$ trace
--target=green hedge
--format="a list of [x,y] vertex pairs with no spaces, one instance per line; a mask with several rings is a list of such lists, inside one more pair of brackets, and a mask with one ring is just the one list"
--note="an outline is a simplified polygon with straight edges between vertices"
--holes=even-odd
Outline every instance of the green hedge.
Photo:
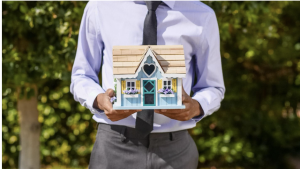
[[[234,168],[289,168],[288,160],[292,157],[299,157],[300,147],[300,35],[300,2],[204,2],[215,10],[218,19],[221,39],[221,52],[224,78],[226,89],[225,98],[219,111],[199,122],[195,128],[190,131],[197,144],[200,156],[199,161],[200,167],[212,166]],[[69,91],[71,70],[75,55],[80,21],[86,2],[3,2],[2,41],[3,78],[2,109],[2,137],[2,154],[3,168],[18,167],[19,141],[19,117],[16,108],[16,88],[20,87],[29,92],[31,84],[36,84],[39,89],[38,102],[39,117],[42,127],[40,140],[41,144],[41,161],[43,166],[52,165],[56,163],[68,166],[79,167],[86,167],[95,138],[95,123],[90,112],[75,101]]]

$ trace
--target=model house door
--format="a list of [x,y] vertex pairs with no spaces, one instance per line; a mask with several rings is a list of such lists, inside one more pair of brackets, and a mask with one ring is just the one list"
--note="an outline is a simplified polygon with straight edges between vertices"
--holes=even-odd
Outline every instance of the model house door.
[[155,101],[156,97],[156,95],[155,88],[156,90],[155,84],[156,86],[155,80],[143,80],[143,105],[146,106],[155,106],[156,100]]

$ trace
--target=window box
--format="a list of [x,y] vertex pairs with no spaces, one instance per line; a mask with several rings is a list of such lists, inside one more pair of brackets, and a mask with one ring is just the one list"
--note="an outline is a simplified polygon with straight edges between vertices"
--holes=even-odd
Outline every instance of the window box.
[[124,98],[138,98],[139,96],[139,94],[124,94]]
[[159,89],[158,92],[160,95],[160,97],[175,97],[174,91],[172,89],[166,88],[161,88],[163,89]]
[[129,95],[138,94],[140,91],[136,89],[131,89],[127,88],[129,89],[123,91],[125,95]]
[[175,97],[175,94],[164,94],[160,93],[160,97]]

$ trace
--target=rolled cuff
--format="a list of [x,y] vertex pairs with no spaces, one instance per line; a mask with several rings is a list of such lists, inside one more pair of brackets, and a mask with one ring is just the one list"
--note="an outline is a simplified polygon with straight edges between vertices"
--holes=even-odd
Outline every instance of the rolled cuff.
[[194,95],[192,98],[192,99],[197,100],[201,107],[203,111],[203,114],[201,115],[196,116],[191,119],[194,120],[197,122],[198,122],[205,117],[208,116],[208,112],[207,114],[208,108],[208,104],[206,100],[200,95]]
[[106,92],[102,89],[100,90],[94,91],[90,93],[89,94],[88,99],[87,97],[86,104],[87,108],[91,111],[92,114],[100,114],[104,113],[104,111],[97,108],[94,108],[93,105],[96,98],[99,94],[104,93]]

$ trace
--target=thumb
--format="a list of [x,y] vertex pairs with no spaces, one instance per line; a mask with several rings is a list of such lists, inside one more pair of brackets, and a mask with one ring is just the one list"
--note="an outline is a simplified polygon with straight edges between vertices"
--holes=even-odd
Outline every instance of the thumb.
[[114,95],[114,90],[110,88],[111,89],[107,89],[105,93],[110,97],[113,97]]
[[185,91],[183,85],[182,87],[182,95],[187,95],[187,93]]
[[186,96],[188,96],[184,89],[183,85],[182,87],[182,101],[186,101],[185,100],[189,98]]

